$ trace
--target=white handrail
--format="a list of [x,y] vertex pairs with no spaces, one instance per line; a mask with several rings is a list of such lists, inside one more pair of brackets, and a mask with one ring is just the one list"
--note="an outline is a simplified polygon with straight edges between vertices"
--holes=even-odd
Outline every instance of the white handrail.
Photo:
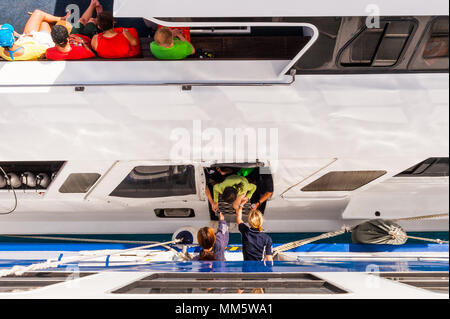
[[155,18],[148,18],[146,19],[156,24],[165,26],[170,27],[269,27],[304,27],[309,28],[313,31],[313,35],[311,39],[300,51],[291,61],[280,73],[278,77],[280,79],[289,71],[310,48],[317,40],[319,37],[320,32],[316,26],[310,23],[290,22],[171,22],[165,21]]

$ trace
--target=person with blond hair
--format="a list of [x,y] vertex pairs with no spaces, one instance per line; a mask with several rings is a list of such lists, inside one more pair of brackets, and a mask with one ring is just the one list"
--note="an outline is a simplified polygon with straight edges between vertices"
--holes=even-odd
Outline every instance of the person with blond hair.
[[185,38],[181,30],[177,29],[172,29],[164,27],[157,30],[154,37],[154,41],[151,43],[150,48],[152,53],[156,58],[166,60],[180,60],[185,58],[195,53],[195,49],[193,45]]
[[239,230],[242,236],[242,248],[244,257],[244,261],[273,261],[272,238],[263,232],[263,227],[264,219],[262,213],[258,210],[251,210],[248,216],[249,227],[243,222],[242,215],[242,205],[236,211],[237,222]]

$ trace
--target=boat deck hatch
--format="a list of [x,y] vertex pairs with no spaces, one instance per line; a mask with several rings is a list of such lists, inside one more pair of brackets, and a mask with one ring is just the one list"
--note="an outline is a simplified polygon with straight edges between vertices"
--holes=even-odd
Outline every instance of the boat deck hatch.
[[21,276],[7,276],[0,279],[0,293],[6,293],[23,292],[32,290],[76,279],[88,276],[95,273],[77,273],[75,274],[71,272],[31,272],[25,274]]
[[399,282],[401,283],[419,288],[425,289],[432,292],[447,294],[449,293],[449,272],[425,272],[427,273],[419,272],[417,273],[413,272],[411,273],[384,273],[380,274],[381,277],[387,279]]
[[249,273],[161,273],[153,274],[112,292],[118,294],[209,294],[213,293],[228,294],[256,294],[260,293],[279,294],[342,294],[347,292],[313,275],[305,273],[257,273],[253,274]]

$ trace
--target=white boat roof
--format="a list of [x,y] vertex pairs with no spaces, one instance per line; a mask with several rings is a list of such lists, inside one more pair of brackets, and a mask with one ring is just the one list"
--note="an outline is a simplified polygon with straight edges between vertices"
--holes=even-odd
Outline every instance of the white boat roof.
[[334,0],[304,1],[282,0],[275,1],[267,0],[244,0],[210,1],[206,0],[186,1],[179,1],[174,5],[168,5],[166,0],[115,0],[114,5],[115,17],[142,17],[146,18],[159,17],[272,17],[281,16],[285,17],[292,16],[310,17],[321,16],[367,16],[376,13],[378,8],[380,16],[408,16],[449,15],[449,5],[447,1],[439,0],[430,0],[426,1],[416,0],[346,0],[338,1]]

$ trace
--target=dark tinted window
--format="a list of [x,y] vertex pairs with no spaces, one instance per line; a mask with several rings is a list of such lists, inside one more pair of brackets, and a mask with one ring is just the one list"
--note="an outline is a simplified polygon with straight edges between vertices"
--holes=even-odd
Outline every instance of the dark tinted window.
[[101,175],[96,173],[73,173],[75,174],[70,174],[62,186],[60,187],[59,192],[64,193],[86,193],[95,183],[99,179]]
[[193,166],[140,166],[134,168],[115,190],[109,196],[135,198],[150,198],[176,196],[182,196],[196,193],[195,182],[195,171]]
[[449,57],[449,22],[448,17],[443,17],[435,20],[432,25],[430,35],[424,50],[423,57],[425,59],[431,59]]
[[21,275],[11,275],[4,277],[0,277],[0,293],[14,293],[25,292],[61,283],[67,282],[71,280],[76,280],[79,278],[84,278],[95,273],[83,273],[77,272],[76,274],[72,272],[60,272],[27,272]]
[[0,189],[9,189],[12,187],[17,189],[30,190],[44,190],[48,188],[62,167],[65,162],[59,161],[40,162],[0,162],[0,165],[8,176],[8,179],[4,177],[4,173],[0,171]]
[[449,176],[449,157],[445,158],[430,158],[409,168],[401,173],[397,174],[396,177],[406,177],[410,176],[415,177],[419,176],[424,177],[430,177]]
[[182,293],[187,294],[254,294],[258,293],[283,294],[343,294],[348,292],[336,286],[311,274],[303,273],[222,273],[159,273],[145,277],[112,292],[115,294],[178,294]]
[[352,191],[357,189],[386,174],[386,171],[337,171],[333,172],[330,172],[321,177],[308,185],[302,188],[302,191]]
[[341,54],[340,59],[341,65],[347,67],[387,67],[395,65],[399,59],[414,28],[414,24],[410,21],[391,21],[380,23],[380,28],[364,28],[347,46]]

